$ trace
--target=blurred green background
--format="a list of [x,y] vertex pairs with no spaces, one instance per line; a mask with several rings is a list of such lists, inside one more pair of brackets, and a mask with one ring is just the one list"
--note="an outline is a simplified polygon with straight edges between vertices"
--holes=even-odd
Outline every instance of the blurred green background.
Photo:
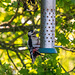
[[[55,37],[56,35],[55,41],[55,45],[59,45],[58,46],[62,45],[65,47],[61,48],[57,48],[55,49],[59,52],[56,54],[41,54],[44,56],[38,56],[36,59],[34,64],[33,65],[30,56],[30,54],[27,45],[28,37],[27,35],[28,31],[32,29],[37,29],[35,30],[40,31],[40,26],[41,4],[41,0],[6,0],[0,0],[0,75],[75,75],[75,0],[56,0],[56,24]],[[39,37],[39,34],[36,35]]]

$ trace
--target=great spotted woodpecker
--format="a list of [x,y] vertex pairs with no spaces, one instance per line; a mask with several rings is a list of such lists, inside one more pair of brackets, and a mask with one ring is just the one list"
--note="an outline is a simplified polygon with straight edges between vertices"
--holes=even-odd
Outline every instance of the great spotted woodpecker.
[[40,41],[39,43],[39,39],[40,38],[36,37],[36,32],[32,30],[28,32],[28,39],[29,37],[28,43],[28,47],[30,52],[30,56],[32,60],[32,62],[33,64],[35,60],[38,55],[42,55],[38,52]]

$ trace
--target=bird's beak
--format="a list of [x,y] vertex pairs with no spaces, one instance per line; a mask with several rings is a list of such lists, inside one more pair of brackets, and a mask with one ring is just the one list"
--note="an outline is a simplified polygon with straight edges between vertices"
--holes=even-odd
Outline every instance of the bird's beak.
[[36,34],[40,32],[37,31],[34,31],[32,35],[32,37],[36,37]]

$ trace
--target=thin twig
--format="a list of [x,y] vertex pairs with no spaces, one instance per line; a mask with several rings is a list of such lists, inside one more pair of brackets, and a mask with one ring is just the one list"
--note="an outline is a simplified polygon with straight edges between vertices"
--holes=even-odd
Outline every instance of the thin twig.
[[40,4],[39,0],[37,0],[37,2],[41,7],[41,2]]
[[72,70],[71,70],[67,72],[72,72],[75,68],[75,66]]
[[73,71],[75,68],[75,67],[71,70],[67,72],[62,65],[58,62],[58,63],[62,68],[64,71],[68,73]]
[[17,16],[18,11],[20,3],[20,0],[17,0],[18,5],[17,3],[17,9],[15,14],[9,21],[10,24]]
[[16,39],[24,35],[24,33],[20,35],[15,38],[11,41],[9,42],[12,43],[16,40],[18,40]]
[[16,53],[19,59],[20,59],[23,66],[24,67],[26,68],[26,66],[18,53],[18,51],[16,51]]
[[[0,49],[2,49],[2,50],[5,49],[6,50],[6,49],[8,50],[8,49],[12,51],[14,51],[14,52],[17,51],[17,50],[20,52],[20,50],[18,50],[19,47],[13,47],[15,44],[11,45],[10,43],[5,43],[4,41],[3,42],[2,41],[0,41],[1,45]],[[22,50],[24,51],[29,49]],[[12,48],[10,48],[10,46],[12,46]],[[7,47],[8,45],[9,47]],[[21,47],[21,46],[20,46]]]
[[24,52],[19,51],[20,53],[21,54],[25,57],[29,59],[30,58],[26,57],[26,55],[30,56],[27,54],[22,53]]
[[73,49],[70,49],[66,47],[61,47],[62,49],[68,51],[75,52]]
[[27,19],[22,25],[23,27],[31,18],[31,17]]
[[41,18],[39,18],[36,24],[40,21]]
[[17,0],[18,4],[17,5],[17,9],[15,14],[8,22],[4,22],[1,24],[0,25],[1,26],[9,26],[10,28],[11,23],[17,16],[18,11],[20,3],[20,0]]
[[58,63],[62,68],[65,72],[67,72],[62,65],[58,62]]
[[6,52],[7,50],[7,54],[9,58],[17,70],[19,71],[15,64],[11,58],[7,49]]

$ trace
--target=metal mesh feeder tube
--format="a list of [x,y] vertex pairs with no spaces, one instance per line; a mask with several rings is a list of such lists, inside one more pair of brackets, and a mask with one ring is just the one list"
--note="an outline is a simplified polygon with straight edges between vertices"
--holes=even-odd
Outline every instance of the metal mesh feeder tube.
[[54,48],[55,40],[55,12],[56,0],[41,0],[41,26],[40,37],[41,35],[40,40],[40,45],[41,49],[40,47],[39,52],[44,53],[57,53],[56,49]]

